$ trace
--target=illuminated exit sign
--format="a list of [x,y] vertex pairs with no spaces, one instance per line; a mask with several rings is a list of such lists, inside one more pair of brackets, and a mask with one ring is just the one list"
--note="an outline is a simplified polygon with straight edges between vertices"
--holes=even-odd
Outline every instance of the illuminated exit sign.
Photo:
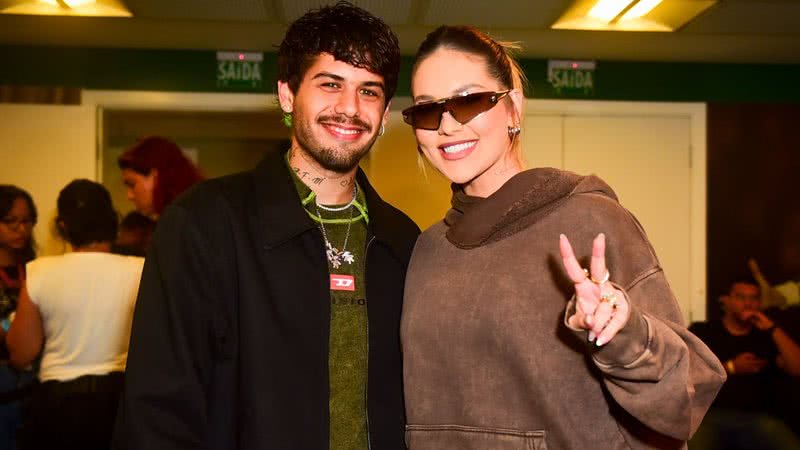
[[548,62],[548,81],[558,94],[565,93],[578,94],[586,96],[590,96],[594,94],[595,80],[595,73],[596,63],[592,61],[550,60]]
[[263,87],[263,53],[251,52],[229,52],[221,51],[217,53],[217,71],[216,75],[217,87],[223,88],[244,89],[258,89]]

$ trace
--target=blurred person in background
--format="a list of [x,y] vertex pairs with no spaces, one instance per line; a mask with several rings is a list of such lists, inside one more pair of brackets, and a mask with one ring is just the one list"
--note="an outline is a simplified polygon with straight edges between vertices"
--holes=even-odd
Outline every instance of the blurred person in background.
[[127,188],[127,198],[134,204],[136,211],[155,220],[160,216],[166,206],[191,186],[204,179],[203,175],[190,159],[186,157],[178,145],[170,140],[160,136],[151,136],[142,139],[129,148],[118,157],[118,165],[122,172],[123,181]]
[[19,294],[25,278],[25,264],[35,258],[35,247],[32,232],[37,220],[37,211],[31,196],[25,191],[13,185],[0,185],[0,323],[2,327],[0,331],[0,450],[15,449],[16,430],[20,424],[19,400],[28,392],[28,384],[32,378],[32,373],[28,371],[18,371],[9,365],[5,337],[17,307]]
[[796,210],[789,213],[785,220],[778,244],[778,266],[780,270],[788,279],[773,285],[762,272],[759,265],[755,259],[749,259],[748,265],[761,290],[763,308],[777,307],[784,310],[789,309],[797,321],[800,311],[800,210]]
[[109,448],[114,419],[123,382],[132,315],[144,259],[113,254],[109,252],[117,234],[117,215],[108,192],[101,184],[87,180],[75,180],[62,189],[58,197],[56,226],[60,236],[72,247],[72,252],[57,256],[42,257],[27,264],[27,277],[20,293],[18,309],[7,336],[11,364],[19,368],[25,368],[41,355],[38,380],[24,409],[23,425],[18,435],[19,449],[42,449],[73,448],[104,450]]
[[148,247],[155,229],[156,223],[153,219],[136,211],[132,211],[125,215],[120,223],[118,235],[115,243],[112,249],[114,253],[133,256],[145,256]]
[[728,449],[770,449],[779,450],[800,449],[798,438],[779,417],[787,411],[786,405],[797,417],[798,407],[789,399],[796,398],[796,386],[800,372],[800,347],[783,328],[761,310],[761,294],[757,281],[750,277],[739,277],[731,282],[728,293],[722,296],[723,316],[720,320],[695,323],[689,328],[707,344],[724,365],[728,377],[695,436],[690,443],[691,447],[705,450]]

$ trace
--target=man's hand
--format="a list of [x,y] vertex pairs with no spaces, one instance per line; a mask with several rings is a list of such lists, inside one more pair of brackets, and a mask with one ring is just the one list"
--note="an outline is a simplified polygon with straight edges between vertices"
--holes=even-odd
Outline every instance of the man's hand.
[[775,327],[775,323],[768,317],[760,311],[746,311],[742,313],[742,319],[747,321],[753,324],[757,328],[762,331],[770,330],[770,329]]
[[735,369],[735,374],[754,374],[759,372],[764,369],[768,361],[758,357],[754,354],[750,352],[746,352],[737,355],[732,361]]

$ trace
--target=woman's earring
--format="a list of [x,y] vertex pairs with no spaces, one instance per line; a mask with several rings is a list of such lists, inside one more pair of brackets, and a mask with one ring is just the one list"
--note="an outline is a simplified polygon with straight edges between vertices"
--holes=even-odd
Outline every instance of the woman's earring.
[[521,130],[520,125],[516,125],[512,127],[510,125],[508,128],[508,132],[510,139],[514,140],[513,139],[520,134]]

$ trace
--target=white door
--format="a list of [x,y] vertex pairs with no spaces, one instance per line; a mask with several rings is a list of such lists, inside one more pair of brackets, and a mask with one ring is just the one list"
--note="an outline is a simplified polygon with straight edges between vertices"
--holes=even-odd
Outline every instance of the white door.
[[0,183],[17,185],[30,193],[37,207],[39,218],[34,233],[38,248],[37,255],[61,254],[66,247],[53,235],[57,195],[66,184],[76,178],[96,179],[95,108],[84,106],[0,104]]
[[564,122],[564,168],[582,174],[596,174],[606,181],[618,195],[620,202],[638,218],[653,245],[687,321],[691,310],[691,205],[690,122],[689,117],[657,116],[639,117],[635,116],[589,117],[565,117]]
[[613,188],[623,205],[633,213],[642,224],[656,251],[687,322],[705,319],[705,241],[705,108],[702,104],[557,101],[530,100],[527,105],[523,146],[529,167],[551,166],[583,174],[597,174]]

